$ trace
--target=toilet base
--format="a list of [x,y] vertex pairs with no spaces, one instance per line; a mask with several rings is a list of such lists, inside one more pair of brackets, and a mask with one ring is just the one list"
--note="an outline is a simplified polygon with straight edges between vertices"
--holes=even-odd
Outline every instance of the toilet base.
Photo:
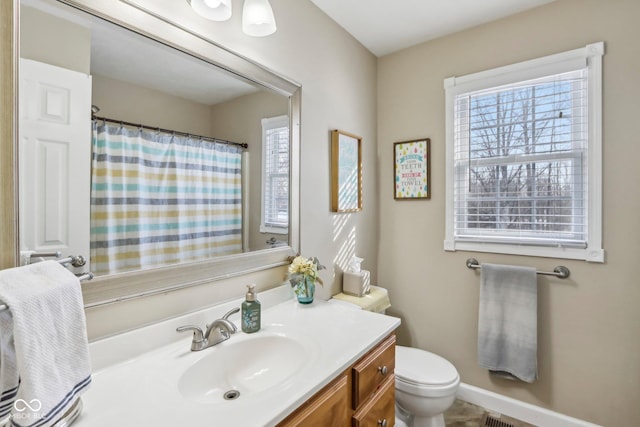
[[441,415],[432,418],[419,420],[417,424],[414,419],[409,421],[411,422],[407,422],[404,420],[396,417],[395,422],[395,427],[446,427],[443,416]]
[[440,414],[432,417],[427,417],[421,418],[417,417],[413,417],[413,425],[407,427],[446,427],[443,415]]
[[446,427],[443,414],[439,414],[434,416],[428,417],[418,417],[412,416],[397,405],[396,406],[395,427]]

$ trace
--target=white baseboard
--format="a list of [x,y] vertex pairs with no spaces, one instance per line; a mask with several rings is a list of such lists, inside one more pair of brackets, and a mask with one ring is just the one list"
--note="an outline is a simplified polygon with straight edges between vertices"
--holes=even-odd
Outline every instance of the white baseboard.
[[577,419],[499,394],[467,384],[461,383],[457,393],[457,397],[462,400],[506,416],[512,417],[539,427],[603,427],[598,425]]

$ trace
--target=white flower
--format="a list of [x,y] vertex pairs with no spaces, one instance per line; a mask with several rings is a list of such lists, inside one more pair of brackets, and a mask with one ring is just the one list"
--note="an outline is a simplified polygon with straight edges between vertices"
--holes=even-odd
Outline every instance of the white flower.
[[325,268],[319,262],[317,258],[307,258],[300,256],[296,256],[288,268],[289,275],[292,286],[296,282],[304,280],[304,278],[309,278],[322,284],[322,282],[318,276],[318,270]]

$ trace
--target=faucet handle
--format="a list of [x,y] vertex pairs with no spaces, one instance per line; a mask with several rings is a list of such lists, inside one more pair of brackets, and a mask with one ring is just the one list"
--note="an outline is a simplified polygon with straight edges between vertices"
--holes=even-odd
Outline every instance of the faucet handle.
[[223,319],[228,320],[229,317],[234,314],[239,312],[241,308],[237,307],[227,312],[222,318]]
[[184,325],[186,326],[181,326],[176,329],[176,332],[193,331],[193,343],[200,343],[205,340],[204,339],[204,334],[202,330],[202,329],[197,326],[191,325]]

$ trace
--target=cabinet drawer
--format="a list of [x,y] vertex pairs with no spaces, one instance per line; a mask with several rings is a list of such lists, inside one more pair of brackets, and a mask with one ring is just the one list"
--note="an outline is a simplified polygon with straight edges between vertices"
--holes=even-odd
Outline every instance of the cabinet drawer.
[[353,415],[352,422],[352,427],[393,427],[395,423],[395,376],[392,374],[387,376],[375,396],[367,402]]
[[386,379],[393,376],[395,365],[395,335],[391,335],[382,342],[361,360],[354,365],[352,369],[353,387],[352,409],[356,410],[363,403],[377,390]]

